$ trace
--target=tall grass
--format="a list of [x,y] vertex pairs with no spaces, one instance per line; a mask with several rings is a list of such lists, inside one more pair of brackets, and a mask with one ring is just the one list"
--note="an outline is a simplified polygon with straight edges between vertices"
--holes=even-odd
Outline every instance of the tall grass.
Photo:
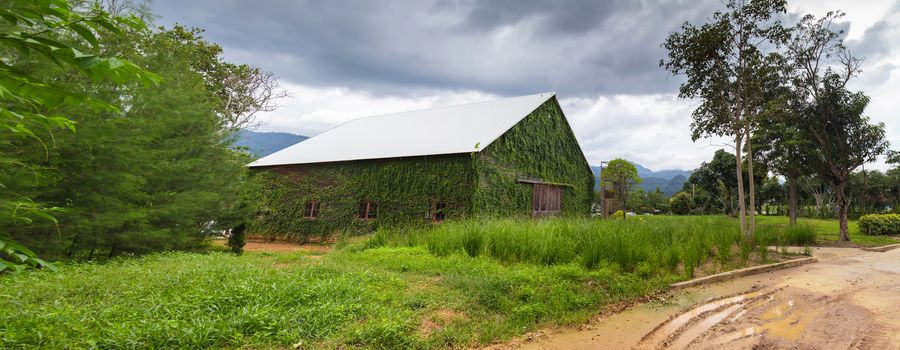
[[[645,279],[607,269],[585,269],[575,264],[544,266],[528,264],[505,264],[490,258],[472,258],[458,254],[439,258],[422,247],[372,248],[357,252],[341,250],[316,259],[297,253],[246,253],[240,257],[229,254],[164,253],[129,259],[118,259],[106,264],[75,264],[60,266],[60,272],[33,271],[0,276],[0,349],[336,349],[404,349],[465,348],[502,341],[545,324],[581,323],[605,304],[650,293],[663,288],[671,281],[661,276]],[[421,333],[422,321],[449,312],[459,316],[441,320],[442,326],[427,334]]]
[[713,257],[722,265],[732,262],[731,248],[742,240],[738,227],[726,218],[708,217],[656,217],[627,220],[555,219],[528,221],[506,219],[496,220],[449,222],[433,229],[379,230],[369,244],[373,246],[425,245],[432,254],[443,256],[461,252],[473,257],[486,256],[510,263],[520,262],[547,265],[576,262],[587,268],[609,266],[633,273],[638,267],[653,272],[675,272],[681,264],[689,276],[693,275],[693,269]]

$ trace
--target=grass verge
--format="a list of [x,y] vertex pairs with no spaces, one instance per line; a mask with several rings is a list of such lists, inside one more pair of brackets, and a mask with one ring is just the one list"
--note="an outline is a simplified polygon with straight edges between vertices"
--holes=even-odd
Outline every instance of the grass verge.
[[516,222],[508,220],[447,223],[432,230],[381,230],[373,238],[321,256],[312,256],[305,252],[249,253],[239,257],[219,252],[206,254],[164,253],[97,264],[65,264],[58,273],[35,271],[0,278],[0,348],[291,348],[460,348],[506,340],[542,326],[581,323],[602,306],[654,293],[699,271],[713,273],[773,259],[760,244],[809,236],[803,232],[789,235],[772,227],[759,242],[744,242],[731,219],[711,217],[662,217],[609,221],[565,219]]
[[438,257],[421,247],[373,248],[362,252],[337,251],[316,260],[299,253],[253,253],[238,257],[223,253],[202,254],[166,253],[102,264],[76,264],[63,267],[60,273],[34,272],[0,278],[0,342],[8,348],[283,348],[299,344],[320,348],[344,346],[375,349],[457,347],[504,340],[542,324],[564,324],[583,321],[600,305],[657,291],[672,281],[666,275],[647,278],[606,268],[586,269],[574,263],[547,267],[528,264],[504,264],[492,259],[456,254]]

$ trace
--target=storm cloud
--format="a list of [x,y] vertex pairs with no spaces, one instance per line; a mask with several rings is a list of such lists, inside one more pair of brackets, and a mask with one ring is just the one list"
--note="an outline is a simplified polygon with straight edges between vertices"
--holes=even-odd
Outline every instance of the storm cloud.
[[[158,16],[157,25],[180,24],[206,29],[204,37],[223,46],[227,60],[246,63],[274,72],[295,97],[277,111],[261,116],[263,131],[286,131],[312,135],[345,121],[361,116],[549,91],[556,91],[590,162],[623,157],[653,168],[694,168],[724,144],[721,140],[690,141],[690,115],[697,102],[676,99],[680,79],[659,68],[659,60],[667,54],[659,45],[685,22],[701,24],[723,5],[720,1],[580,0],[526,0],[320,1],[156,0],[151,4]],[[864,73],[853,86],[872,94],[872,120],[888,122],[888,137],[898,138],[893,102],[900,92],[898,46],[900,42],[900,1],[845,2],[826,0],[799,0],[789,2],[788,21],[809,12],[819,16],[838,8],[848,14],[837,26],[848,31],[848,47],[865,58]]]
[[678,83],[657,66],[664,53],[659,44],[684,21],[700,21],[718,5],[715,1],[699,5],[692,1],[677,1],[658,4],[628,0],[608,1],[450,1],[278,1],[274,2],[201,0],[196,1],[158,1],[154,4],[164,24],[179,22],[204,28],[209,39],[227,45],[230,55],[279,74],[282,78],[294,83],[315,86],[341,86],[381,93],[403,93],[424,88],[474,90],[513,95],[543,91],[556,91],[567,96],[582,96],[600,94],[644,94],[671,91]]

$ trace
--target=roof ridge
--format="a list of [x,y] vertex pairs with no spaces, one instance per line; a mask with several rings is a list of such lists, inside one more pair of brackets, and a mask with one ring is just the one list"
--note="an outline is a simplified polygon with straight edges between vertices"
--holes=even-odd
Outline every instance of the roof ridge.
[[[471,153],[481,151],[557,94],[553,92],[541,93],[484,101],[383,114],[356,118],[330,128],[306,140],[254,161],[249,166],[267,166],[281,164],[295,164],[321,162],[331,159],[369,159],[398,157],[422,154]],[[365,142],[370,146],[352,150],[348,143]]]
[[[524,98],[537,96],[550,95],[546,98],[548,99],[555,96],[555,92],[547,92],[541,93],[509,97],[486,101],[473,102],[451,105],[446,105],[428,108],[417,109],[381,114],[359,117],[343,122],[309,138],[310,139],[317,137],[335,129],[360,120],[381,117],[393,116],[400,114],[405,114],[424,111],[443,109],[464,106],[468,106],[480,104],[493,103],[513,99]],[[517,124],[522,119],[520,119],[514,124],[505,130],[507,131]],[[487,143],[491,144],[496,138]],[[483,145],[485,148],[487,145]]]

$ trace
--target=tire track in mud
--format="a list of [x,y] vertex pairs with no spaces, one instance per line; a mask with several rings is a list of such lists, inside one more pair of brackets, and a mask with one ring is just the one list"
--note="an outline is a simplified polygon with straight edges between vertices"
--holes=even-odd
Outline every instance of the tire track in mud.
[[693,306],[684,312],[674,315],[668,320],[658,325],[641,339],[635,349],[657,349],[661,348],[686,349],[708,331],[717,325],[725,321],[733,321],[742,316],[751,305],[755,305],[760,300],[770,299],[773,294],[784,288],[766,290],[759,288],[753,288],[747,291],[733,295],[711,299]]

